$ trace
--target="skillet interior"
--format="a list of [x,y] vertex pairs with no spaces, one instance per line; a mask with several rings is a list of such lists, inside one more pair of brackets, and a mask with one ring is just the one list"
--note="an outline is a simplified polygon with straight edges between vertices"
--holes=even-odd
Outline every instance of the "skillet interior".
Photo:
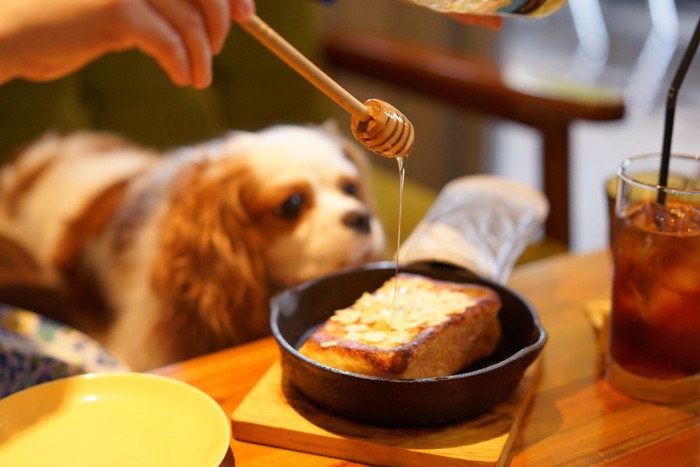
[[502,299],[502,308],[499,315],[503,331],[503,339],[492,356],[467,368],[463,372],[448,377],[402,380],[364,376],[334,369],[318,363],[298,353],[297,349],[313,329],[324,321],[337,309],[349,306],[365,291],[373,290],[395,274],[394,262],[371,263],[362,268],[327,276],[287,290],[274,297],[271,303],[271,323],[272,331],[280,347],[283,374],[299,391],[316,404],[336,414],[362,422],[386,426],[407,427],[440,424],[461,420],[485,411],[507,398],[517,385],[526,369],[540,353],[547,339],[546,332],[541,326],[534,310],[519,296],[502,286],[479,278],[464,270],[443,265],[423,264],[401,267],[399,271],[416,273],[437,279],[485,285],[495,290]]

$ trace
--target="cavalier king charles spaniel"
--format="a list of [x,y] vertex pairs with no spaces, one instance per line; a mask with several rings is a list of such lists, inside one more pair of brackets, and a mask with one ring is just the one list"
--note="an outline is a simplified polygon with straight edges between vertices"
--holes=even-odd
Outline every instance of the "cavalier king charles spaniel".
[[59,300],[39,311],[93,336],[135,370],[145,370],[268,335],[268,298],[281,289],[329,273],[380,258],[384,251],[384,233],[368,202],[364,153],[328,126],[279,125],[255,133],[233,132],[220,139],[160,154],[135,145],[111,134],[80,132],[65,136],[47,135],[20,153],[19,157],[0,172],[0,236],[31,258],[33,268],[66,300],[62,307]]

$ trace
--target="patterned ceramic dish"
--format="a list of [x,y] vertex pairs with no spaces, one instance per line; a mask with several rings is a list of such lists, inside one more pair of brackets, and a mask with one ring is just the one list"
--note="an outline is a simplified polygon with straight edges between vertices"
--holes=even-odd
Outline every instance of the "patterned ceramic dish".
[[93,339],[74,329],[40,315],[24,310],[0,305],[0,398],[39,383],[77,374],[122,371],[128,370],[127,366]]

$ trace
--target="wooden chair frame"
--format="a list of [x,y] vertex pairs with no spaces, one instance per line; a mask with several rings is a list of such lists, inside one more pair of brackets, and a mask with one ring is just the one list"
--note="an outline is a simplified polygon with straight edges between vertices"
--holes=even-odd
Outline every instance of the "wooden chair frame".
[[604,121],[618,120],[624,116],[624,106],[621,98],[606,96],[602,97],[594,96],[584,100],[567,97],[537,95],[517,89],[505,82],[497,65],[483,59],[458,54],[405,41],[345,31],[333,31],[328,34],[325,41],[325,55],[330,66],[402,88],[470,112],[478,112],[484,115],[517,122],[536,129],[542,137],[542,168],[543,190],[550,203],[550,214],[545,225],[546,235],[570,246],[570,132],[571,124],[577,120]]

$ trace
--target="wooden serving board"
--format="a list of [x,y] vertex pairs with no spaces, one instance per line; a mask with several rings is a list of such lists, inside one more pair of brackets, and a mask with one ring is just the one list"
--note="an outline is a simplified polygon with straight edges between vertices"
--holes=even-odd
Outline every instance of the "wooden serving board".
[[402,429],[378,427],[357,422],[337,416],[316,406],[288,384],[283,387],[281,366],[278,360],[270,368],[232,414],[233,437],[240,440],[370,464],[412,466],[438,465],[445,466],[500,466],[506,464],[514,437],[532,394],[539,371],[539,359],[529,367],[519,385],[508,399],[482,415],[458,423],[437,427]]

